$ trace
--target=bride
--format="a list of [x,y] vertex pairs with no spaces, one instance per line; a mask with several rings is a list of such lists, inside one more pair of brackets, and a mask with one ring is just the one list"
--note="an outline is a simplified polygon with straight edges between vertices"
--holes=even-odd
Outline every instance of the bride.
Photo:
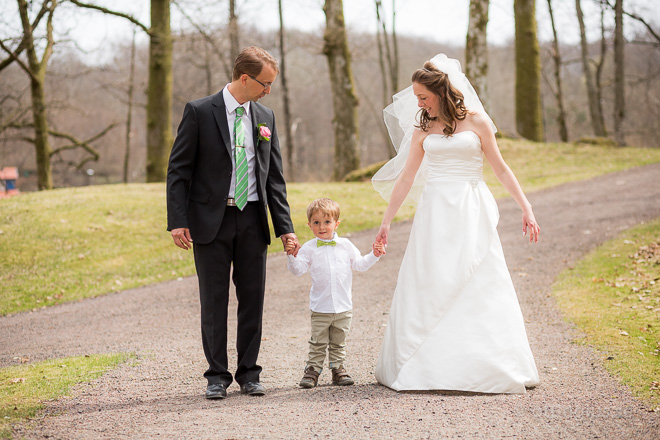
[[383,113],[398,154],[372,178],[374,186],[389,203],[375,241],[387,244],[390,223],[403,203],[418,203],[408,244],[400,269],[384,339],[376,368],[377,382],[395,390],[456,390],[490,393],[525,393],[525,388],[538,384],[538,374],[528,341],[520,308],[504,257],[496,227],[499,219],[497,205],[482,177],[483,155],[487,159],[499,180],[522,209],[522,230],[532,242],[537,242],[540,230],[530,205],[513,173],[502,158],[494,135],[495,127],[461,69],[459,62],[440,54],[425,63],[423,68],[414,72],[411,86],[394,96],[394,101]]

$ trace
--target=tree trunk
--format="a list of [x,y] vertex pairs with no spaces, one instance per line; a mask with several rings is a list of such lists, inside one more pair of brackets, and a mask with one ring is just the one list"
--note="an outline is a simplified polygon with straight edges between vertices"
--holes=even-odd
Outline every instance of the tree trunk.
[[47,30],[48,34],[47,45],[41,61],[37,56],[32,26],[29,21],[28,12],[29,6],[27,0],[18,0],[18,5],[25,38],[25,50],[27,55],[30,78],[33,120],[35,137],[34,141],[37,166],[37,185],[39,190],[45,190],[52,189],[51,150],[49,139],[49,127],[47,117],[45,94],[45,79],[46,69],[52,50],[53,41],[52,30],[52,13],[57,4],[56,0],[52,0],[52,8],[48,17]]
[[466,39],[465,60],[466,58],[466,75],[476,90],[487,112],[489,108],[488,90],[487,85],[488,63],[487,33],[487,29],[489,9],[489,0],[470,0],[468,32]]
[[[380,9],[383,6],[381,0],[375,0],[377,22],[376,33],[379,61],[379,66],[381,71],[383,99],[383,108],[390,104],[392,97],[397,91],[394,82],[398,80],[398,75],[395,75],[394,71],[398,71],[398,46],[396,42],[396,37],[394,33],[394,20],[392,29],[393,33],[394,52],[395,64],[390,60],[386,61],[383,46],[383,39],[386,43],[388,37],[384,21],[382,20]],[[379,123],[384,141],[388,151],[389,158],[393,158],[396,154],[396,150],[392,142],[384,122],[380,118]],[[386,63],[390,66],[390,75],[387,74]],[[382,40],[381,37],[381,27],[382,29]],[[393,21],[395,17],[393,12]]]
[[584,74],[587,88],[587,92],[589,104],[589,108],[593,131],[595,135],[605,137],[606,133],[603,116],[598,100],[596,89],[589,62],[588,49],[586,34],[581,5],[581,0],[576,0],[576,8],[580,31],[580,35],[581,55]]
[[335,137],[334,169],[333,176],[334,180],[340,180],[348,173],[359,167],[359,157],[358,153],[359,143],[357,107],[358,103],[351,68],[351,60],[344,20],[342,0],[325,0],[324,9],[326,17],[326,29],[324,35],[324,46],[323,51],[328,60],[333,99],[334,118],[333,122]]
[[558,108],[557,121],[559,127],[560,137],[563,142],[568,142],[568,133],[566,121],[566,115],[563,102],[563,93],[561,79],[561,66],[562,62],[560,54],[558,37],[557,34],[552,6],[552,0],[547,0],[553,35],[553,50],[552,57],[554,62],[555,68],[554,72],[556,89],[555,96]]
[[231,61],[232,65],[238,56],[240,51],[239,38],[238,21],[237,17],[235,13],[236,0],[229,0],[229,22],[228,29],[229,27],[230,50]]
[[295,181],[294,152],[294,142],[291,127],[291,117],[289,95],[286,73],[285,31],[283,18],[282,5],[282,0],[278,0],[280,27],[279,37],[280,45],[280,72],[282,88],[284,116],[285,138],[285,146],[287,162],[287,177],[289,181]]
[[147,111],[147,182],[165,182],[168,156],[172,143],[172,42],[170,27],[170,0],[151,0],[151,16],[149,66],[149,77]]
[[128,182],[130,151],[130,143],[132,135],[131,131],[132,129],[132,119],[133,101],[134,83],[135,65],[136,49],[135,32],[134,30],[131,50],[131,54],[129,74],[129,81],[127,97],[128,102],[127,117],[126,122],[125,149],[123,169],[123,182],[128,184]]
[[624,68],[625,64],[624,53],[623,20],[623,0],[616,0],[615,7],[615,23],[614,54],[615,78],[614,82],[615,94],[614,123],[615,139],[618,145],[625,146],[625,138],[622,125],[625,115],[625,101]]
[[515,87],[516,117],[517,130],[521,136],[534,141],[541,142],[544,138],[540,83],[541,77],[541,68],[535,11],[535,0],[514,0],[516,62],[516,83]]

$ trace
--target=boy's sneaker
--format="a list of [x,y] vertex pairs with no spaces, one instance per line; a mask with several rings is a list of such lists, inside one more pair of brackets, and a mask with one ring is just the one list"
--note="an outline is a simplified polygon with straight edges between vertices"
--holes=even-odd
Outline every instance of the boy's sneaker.
[[302,379],[299,384],[300,387],[305,388],[312,388],[317,386],[318,379],[320,372],[315,371],[313,367],[309,366],[305,369],[304,375]]
[[353,380],[343,367],[342,364],[340,367],[332,369],[332,381],[333,385],[345,386],[354,384]]

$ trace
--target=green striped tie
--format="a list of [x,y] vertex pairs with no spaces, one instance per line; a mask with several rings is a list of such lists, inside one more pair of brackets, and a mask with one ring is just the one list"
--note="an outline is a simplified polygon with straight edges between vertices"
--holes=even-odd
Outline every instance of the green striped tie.
[[234,195],[236,206],[242,211],[247,203],[248,189],[248,171],[247,158],[244,145],[245,141],[245,131],[242,119],[245,110],[242,106],[236,107],[236,117],[234,126],[235,140],[235,160],[236,168],[235,175],[236,179],[235,192],[235,197]]

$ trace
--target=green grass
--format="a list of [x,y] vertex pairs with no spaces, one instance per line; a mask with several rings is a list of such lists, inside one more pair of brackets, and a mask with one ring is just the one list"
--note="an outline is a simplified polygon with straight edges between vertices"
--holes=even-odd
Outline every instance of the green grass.
[[0,369],[0,438],[12,438],[12,425],[23,422],[35,416],[44,406],[44,402],[56,399],[69,393],[72,387],[78,383],[91,381],[99,377],[106,371],[127,360],[131,356],[126,354],[108,354],[51,360],[39,363],[19,365]]
[[[192,251],[185,252],[174,246],[166,228],[164,184],[119,184],[65,189],[26,194],[14,198],[0,200],[0,308],[0,316],[104,294],[195,274]],[[588,145],[534,143],[525,141],[501,140],[500,145],[505,158],[518,177],[524,189],[530,191],[649,163],[660,162],[660,149],[617,148]],[[355,183],[295,183],[287,185],[295,229],[302,242],[312,237],[306,222],[305,208],[312,199],[322,196],[333,198],[340,203],[342,211],[339,233],[343,235],[379,226],[386,204],[367,182]],[[497,198],[506,193],[486,165],[486,179]],[[396,220],[411,218],[415,210],[408,207],[401,210]],[[281,240],[274,239],[270,252],[282,251]]]
[[580,342],[591,344],[601,352],[604,366],[631,388],[634,394],[645,401],[653,408],[660,408],[660,220],[628,230],[615,239],[602,245],[584,258],[572,269],[564,271],[553,286],[553,292],[567,320],[575,323],[587,336]]

